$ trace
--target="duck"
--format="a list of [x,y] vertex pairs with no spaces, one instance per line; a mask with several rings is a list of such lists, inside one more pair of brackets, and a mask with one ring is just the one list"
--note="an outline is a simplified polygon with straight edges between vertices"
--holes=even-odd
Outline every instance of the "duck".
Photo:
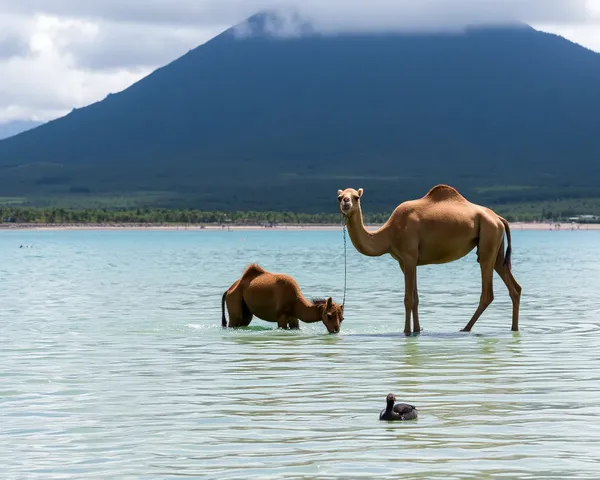
[[383,421],[403,421],[416,419],[418,415],[416,407],[410,404],[402,403],[395,404],[396,398],[393,393],[389,393],[386,398],[386,408],[381,411],[380,414],[379,419]]

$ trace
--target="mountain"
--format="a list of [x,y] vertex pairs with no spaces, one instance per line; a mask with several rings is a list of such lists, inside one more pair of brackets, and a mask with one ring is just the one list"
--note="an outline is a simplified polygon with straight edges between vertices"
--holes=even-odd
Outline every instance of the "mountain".
[[186,206],[209,209],[285,209],[310,212],[335,210],[337,188],[364,187],[369,210],[388,210],[404,199],[423,195],[434,183],[449,183],[461,189],[471,200],[495,203],[567,197],[600,197],[600,134],[600,55],[564,39],[523,26],[469,28],[460,33],[410,34],[391,33],[323,35],[307,32],[302,35],[283,37],[269,33],[274,19],[268,15],[256,15],[244,24],[245,35],[234,27],[156,71],[124,91],[17,136],[0,141],[0,190],[6,196],[23,196],[35,201],[53,197],[80,202],[103,196],[119,197],[150,206]]
[[36,127],[42,124],[42,122],[30,121],[12,121],[4,124],[0,124],[0,140],[13,136]]

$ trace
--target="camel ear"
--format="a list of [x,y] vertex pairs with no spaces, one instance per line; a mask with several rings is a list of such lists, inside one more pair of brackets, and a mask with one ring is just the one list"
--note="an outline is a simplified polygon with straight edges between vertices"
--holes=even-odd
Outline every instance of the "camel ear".
[[332,302],[333,302],[331,297],[330,296],[327,300],[326,304],[326,308],[329,309],[332,307]]
[[340,188],[337,192],[338,196],[342,195],[343,192]]
[[363,188],[359,188],[358,190],[358,194],[359,198],[362,197],[364,191]]

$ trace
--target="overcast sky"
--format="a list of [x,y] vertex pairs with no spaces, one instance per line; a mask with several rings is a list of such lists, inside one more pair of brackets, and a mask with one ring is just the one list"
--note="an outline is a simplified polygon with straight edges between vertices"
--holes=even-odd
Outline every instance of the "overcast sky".
[[280,6],[293,7],[312,21],[319,31],[398,29],[422,29],[435,30],[469,24],[522,20],[541,30],[557,33],[600,53],[600,0],[161,0],[0,0],[0,123],[20,119],[48,120],[103,98],[110,92],[120,91],[158,67],[172,60],[261,9]]

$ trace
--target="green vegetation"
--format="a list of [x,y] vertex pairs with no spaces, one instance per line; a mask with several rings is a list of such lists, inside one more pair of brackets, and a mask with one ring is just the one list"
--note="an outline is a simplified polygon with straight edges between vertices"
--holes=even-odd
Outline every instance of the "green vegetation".
[[[203,211],[191,209],[144,208],[126,209],[69,209],[58,207],[39,208],[14,205],[0,206],[0,220],[22,223],[77,224],[116,223],[165,224],[231,224],[240,225],[285,224],[334,224],[341,223],[341,216],[334,208],[331,213],[321,213],[317,214],[267,211],[235,211],[231,212],[217,211]],[[497,213],[512,221],[540,221],[547,220],[562,221],[576,215],[600,215],[600,199],[595,198],[567,200],[551,202],[526,203],[493,207]],[[365,223],[381,224],[388,218],[391,212],[375,213],[365,212]]]
[[[154,208],[126,209],[111,210],[103,209],[28,208],[11,207],[0,207],[0,217],[5,221],[11,221],[22,223],[78,224],[99,223],[193,224],[244,224],[255,225],[268,223],[305,224],[332,224],[341,222],[341,216],[337,214],[308,214],[285,212],[212,212],[193,210]],[[370,222],[380,222],[384,218],[382,214],[368,217]]]
[[589,215],[600,216],[600,198],[581,198],[579,199],[565,199],[553,201],[529,202],[491,206],[496,212],[511,221],[539,221],[544,220],[563,221],[571,217],[582,215]]

